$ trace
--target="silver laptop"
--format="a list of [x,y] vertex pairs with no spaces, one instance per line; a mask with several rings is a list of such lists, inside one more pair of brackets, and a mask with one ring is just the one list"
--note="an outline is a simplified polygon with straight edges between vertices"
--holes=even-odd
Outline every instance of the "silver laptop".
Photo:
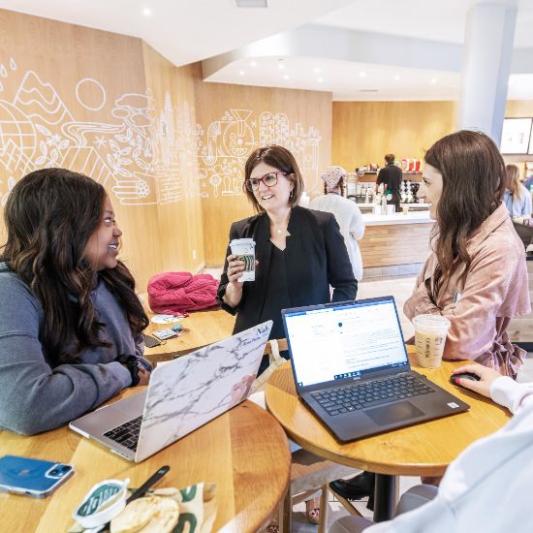
[[101,408],[73,421],[68,425],[71,429],[108,447],[114,452],[131,461],[140,462],[245,400],[256,376],[272,326],[271,320],[167,363],[161,363],[153,370],[147,389],[143,392]]
[[470,407],[420,374],[411,371],[398,315],[393,296],[282,310],[282,314],[291,357],[294,379],[299,396],[341,443],[412,424],[466,411]]

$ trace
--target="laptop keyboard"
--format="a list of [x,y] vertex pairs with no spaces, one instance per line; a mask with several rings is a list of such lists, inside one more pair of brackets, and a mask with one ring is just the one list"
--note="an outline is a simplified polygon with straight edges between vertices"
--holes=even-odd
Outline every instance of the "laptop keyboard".
[[428,394],[434,392],[432,388],[426,385],[423,381],[412,375],[402,375],[360,383],[355,383],[310,394],[326,411],[331,417],[391,402],[397,400]]
[[105,433],[103,435],[131,450],[135,450],[138,442],[142,417],[141,415]]

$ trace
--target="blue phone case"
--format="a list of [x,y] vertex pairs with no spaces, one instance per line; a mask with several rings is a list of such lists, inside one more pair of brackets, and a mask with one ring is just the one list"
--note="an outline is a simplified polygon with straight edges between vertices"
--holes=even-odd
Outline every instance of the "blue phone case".
[[38,497],[43,497],[50,493],[59,485],[69,477],[74,471],[73,467],[70,465],[18,456],[7,455],[0,458],[0,488],[12,492],[25,494]]

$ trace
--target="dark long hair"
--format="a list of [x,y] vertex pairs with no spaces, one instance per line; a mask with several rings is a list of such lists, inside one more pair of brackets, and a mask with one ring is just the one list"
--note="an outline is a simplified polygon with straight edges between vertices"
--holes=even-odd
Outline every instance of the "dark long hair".
[[0,258],[28,285],[43,307],[44,317],[41,339],[45,353],[53,364],[78,361],[79,352],[86,347],[109,346],[99,338],[98,333],[103,324],[99,322],[90,296],[99,275],[124,309],[134,335],[139,333],[148,325],[148,319],[134,291],[135,285],[133,277],[125,265],[119,261],[116,268],[95,272],[83,257],[88,240],[100,223],[106,194],[102,186],[88,177],[61,168],[49,168],[30,173],[18,182],[9,195],[4,213],[8,236]]
[[446,136],[435,143],[426,153],[425,162],[439,171],[442,175],[443,187],[436,211],[437,226],[434,234],[434,249],[439,263],[433,278],[432,299],[436,302],[440,290],[447,285],[452,275],[459,267],[463,268],[459,280],[464,283],[471,261],[467,248],[468,239],[501,204],[505,186],[506,173],[503,159],[493,141],[483,133],[463,130]]

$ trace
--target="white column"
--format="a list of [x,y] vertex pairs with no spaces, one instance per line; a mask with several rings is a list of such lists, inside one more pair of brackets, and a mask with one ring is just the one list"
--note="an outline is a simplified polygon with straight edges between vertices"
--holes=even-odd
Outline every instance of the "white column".
[[507,97],[507,88],[511,64],[517,7],[517,0],[477,0],[471,7],[467,16],[463,57],[460,106],[458,121],[458,129],[469,129],[480,130],[490,136],[499,147]]

